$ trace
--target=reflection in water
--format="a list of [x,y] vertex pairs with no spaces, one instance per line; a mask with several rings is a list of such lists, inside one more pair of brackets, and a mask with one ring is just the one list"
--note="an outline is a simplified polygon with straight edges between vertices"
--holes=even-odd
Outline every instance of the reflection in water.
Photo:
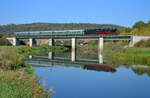
[[46,89],[50,89],[50,88],[54,87],[56,91],[56,94],[52,97],[55,98],[150,98],[150,93],[149,95],[150,87],[150,77],[142,74],[146,73],[149,75],[150,71],[150,67],[146,66],[142,66],[132,65],[134,66],[126,65],[122,65],[126,67],[121,67],[121,65],[109,65],[110,64],[104,62],[103,59],[105,60],[101,54],[101,52],[97,52],[89,49],[85,51],[87,52],[80,51],[75,53],[75,61],[72,61],[72,54],[71,52],[67,53],[63,52],[64,53],[54,53],[42,54],[30,57],[27,60],[28,64],[29,64],[35,68],[35,72],[37,75],[42,77],[43,78],[39,78],[40,83],[43,83],[45,79],[46,81],[47,79]]
[[[101,51],[98,52],[98,59],[95,59],[96,57],[94,59],[82,59],[83,57],[81,59],[80,55],[83,55],[80,53],[82,53],[86,56],[84,57],[87,58],[88,55],[89,57],[90,58],[91,53],[89,49],[85,49],[84,52],[82,52],[74,53],[74,55],[73,55],[69,52],[63,52],[65,53],[60,52],[60,53],[49,52],[47,55],[45,54],[41,56],[40,55],[36,56],[34,56],[30,55],[29,58],[28,63],[34,66],[36,65],[41,66],[45,65],[48,66],[55,66],[57,65],[66,67],[79,68],[90,70],[100,71],[109,72],[116,72],[116,68],[120,67],[120,64],[119,66],[113,65],[108,65],[104,63],[102,53],[101,55]],[[150,68],[149,66],[139,65],[131,65],[133,66],[127,65],[123,65],[128,68],[129,67],[131,67],[134,72],[139,75],[148,74],[146,75],[150,76]],[[70,58],[76,59],[77,60],[73,60],[71,59],[70,61]],[[33,63],[30,62],[32,62],[35,61],[33,65]],[[93,53],[94,55],[94,52]]]
[[84,67],[84,69],[91,70],[101,71],[108,72],[116,72],[116,69],[113,68],[105,64],[100,65],[90,64],[85,64]]
[[150,67],[149,66],[137,65],[132,65],[132,68],[135,73],[139,75],[148,74],[146,75],[150,76]]
[[76,49],[72,49],[72,51],[71,60],[74,61],[76,60]]
[[101,51],[99,51],[98,54],[99,58],[98,56],[99,60],[99,63],[102,64],[103,64],[103,57],[101,53]]
[[53,52],[49,52],[48,55],[48,59],[52,60],[54,57],[55,53]]
[[[38,67],[45,66],[45,67],[52,66],[62,66],[67,67],[78,68],[90,70],[97,71],[111,72],[115,72],[117,70],[105,64],[102,64],[103,60],[102,62],[103,59],[100,58],[99,60],[85,59],[81,59],[81,60],[79,59],[73,62],[71,60],[64,58],[55,57],[54,53],[50,52],[49,54],[48,52],[48,56],[33,56],[33,57],[28,59],[27,62],[31,65],[35,67],[36,66],[40,66]],[[101,62],[100,64],[98,63]],[[100,57],[102,57],[101,55]]]
[[[84,57],[90,56],[91,53],[89,49],[85,49],[84,52],[82,52],[74,53],[74,55],[73,55],[69,52],[59,53],[49,52],[47,55],[45,54],[41,56],[40,55],[36,56],[34,56],[30,55],[29,58],[28,63],[31,65],[35,66],[39,65],[37,66],[42,66],[46,64],[48,64],[45,66],[56,66],[56,65],[75,68],[80,68],[90,70],[100,71],[109,72],[116,72],[116,68],[120,67],[121,66],[116,66],[104,64],[103,57],[100,50],[98,53],[98,59],[81,59],[80,57],[81,53],[82,53],[86,56]],[[146,75],[150,76],[150,68],[149,66],[139,65],[131,65],[133,66],[127,65],[123,65],[128,68],[129,67],[131,67],[134,72],[139,75],[148,74]],[[75,59],[75,58],[77,59],[73,61],[72,58],[70,61],[70,57]],[[34,64],[30,62],[33,62],[33,61],[37,61],[36,63],[34,62]]]

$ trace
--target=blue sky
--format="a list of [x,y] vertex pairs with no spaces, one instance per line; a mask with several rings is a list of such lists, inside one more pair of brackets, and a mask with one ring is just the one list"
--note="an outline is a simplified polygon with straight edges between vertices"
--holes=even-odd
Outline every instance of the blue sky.
[[19,24],[36,22],[40,22],[61,23],[88,23],[107,24],[114,24],[131,27],[134,23],[141,20],[141,21],[148,22],[150,19],[150,0],[0,0],[0,23],[1,25],[8,24]]

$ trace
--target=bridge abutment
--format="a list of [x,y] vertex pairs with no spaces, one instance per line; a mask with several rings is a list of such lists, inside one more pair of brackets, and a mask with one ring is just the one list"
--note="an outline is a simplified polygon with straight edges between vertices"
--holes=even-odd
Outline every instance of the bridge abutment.
[[19,45],[19,39],[18,39],[15,37],[13,37],[12,40],[12,42],[11,42],[13,46],[15,46]]
[[134,47],[136,43],[137,43],[143,40],[144,41],[148,40],[149,38],[150,40],[150,36],[131,36],[131,39],[129,45],[130,47]]
[[17,40],[14,36],[12,39],[12,45],[15,46],[17,45]]

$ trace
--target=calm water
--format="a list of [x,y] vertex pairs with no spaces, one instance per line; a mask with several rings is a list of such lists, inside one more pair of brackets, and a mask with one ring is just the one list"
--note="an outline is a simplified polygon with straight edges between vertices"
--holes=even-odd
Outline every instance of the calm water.
[[33,57],[28,61],[30,65],[31,65],[35,67],[35,74],[39,76],[40,76],[39,81],[43,84],[47,83],[46,84],[46,89],[48,90],[51,88],[55,88],[56,93],[54,95],[53,93],[53,98],[150,98],[150,67],[146,66],[128,65],[107,65],[104,58],[104,63],[100,64],[99,62],[99,58],[97,52],[92,52],[94,53],[89,52],[89,50],[84,50],[86,51],[75,53],[77,54],[76,59],[77,57],[76,62],[72,62],[70,59],[71,57],[71,53],[57,53],[53,54],[53,60],[49,60],[47,54],[43,54]]

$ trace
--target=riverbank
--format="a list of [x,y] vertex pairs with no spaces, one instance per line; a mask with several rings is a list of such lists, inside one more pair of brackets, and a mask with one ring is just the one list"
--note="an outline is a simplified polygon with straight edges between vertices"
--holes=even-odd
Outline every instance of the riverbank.
[[0,75],[0,98],[46,98],[48,95],[45,90],[42,86],[42,85],[38,83],[37,77],[34,75],[30,75],[26,72],[24,68],[22,68],[18,70],[6,70],[8,71],[1,70]]
[[0,97],[3,98],[41,98],[45,98],[50,97],[50,93],[46,92],[46,91],[42,85],[38,82],[37,78],[38,77],[33,74],[34,73],[34,69],[27,64],[25,62],[25,58],[29,55],[33,55],[44,52],[57,51],[62,51],[66,50],[66,48],[62,46],[57,46],[53,47],[45,46],[32,47],[20,46],[0,46],[0,85],[1,83],[0,90]]
[[148,47],[133,47],[131,48],[120,43],[114,43],[115,45],[113,46],[112,42],[110,46],[110,42],[109,44],[105,44],[103,54],[104,58],[105,56],[109,61],[113,62],[117,62],[119,65],[124,64],[130,64],[134,65],[132,64],[139,65],[146,65],[150,66],[150,48]]

